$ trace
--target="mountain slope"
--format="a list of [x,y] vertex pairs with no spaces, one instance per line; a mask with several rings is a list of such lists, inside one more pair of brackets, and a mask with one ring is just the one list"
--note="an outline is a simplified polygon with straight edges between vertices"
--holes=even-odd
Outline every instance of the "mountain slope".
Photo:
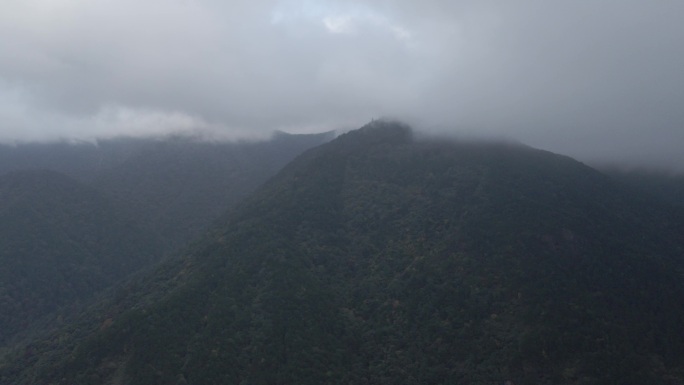
[[65,174],[99,190],[117,200],[119,205],[147,226],[162,235],[166,244],[173,249],[180,247],[203,232],[215,218],[245,197],[295,157],[307,149],[331,140],[334,136],[333,132],[297,135],[276,132],[269,140],[250,142],[209,142],[190,137],[142,138],[122,138],[103,140],[94,143],[37,143],[12,146],[0,144],[0,176],[13,171],[48,169]]
[[527,148],[502,144],[416,142],[407,127],[378,121],[303,154],[229,215],[181,260],[166,265],[84,317],[81,324],[48,341],[38,342],[1,366],[2,383],[135,384],[227,383],[380,384],[469,383],[564,384],[681,383],[684,353],[684,309],[678,304],[683,295],[684,213],[630,194],[601,174],[568,158]]
[[656,198],[666,202],[684,207],[684,175],[680,174],[674,174],[660,171],[636,170],[622,170],[617,168],[614,168],[603,171],[619,182],[637,190],[651,195]]
[[123,162],[130,157],[144,150],[154,140],[127,138],[102,140],[96,143],[82,142],[71,143],[67,142],[25,143],[13,145],[0,144],[0,176],[14,171],[37,170],[51,170],[56,171],[83,182],[88,182],[101,173]]
[[178,247],[197,236],[222,213],[245,197],[296,156],[307,149],[331,140],[333,132],[319,134],[297,135],[278,133],[270,140],[258,142],[219,143],[201,142],[185,138],[173,138],[162,141],[152,141],[118,165],[98,174],[91,184],[115,197],[128,206],[150,227],[156,229],[171,246]]
[[16,333],[31,327],[34,322],[63,306],[77,309],[77,304],[91,298],[93,294],[116,282],[123,277],[160,259],[163,249],[158,237],[139,228],[130,218],[123,216],[118,208],[98,192],[64,175],[50,171],[20,171],[0,177],[0,270],[0,346]]

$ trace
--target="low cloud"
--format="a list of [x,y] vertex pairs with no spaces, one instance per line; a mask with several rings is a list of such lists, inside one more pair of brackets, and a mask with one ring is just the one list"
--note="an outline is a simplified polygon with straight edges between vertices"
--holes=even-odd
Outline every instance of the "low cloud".
[[684,76],[682,2],[624,0],[551,2],[538,0],[506,1],[384,1],[282,0],[221,2],[214,0],[52,0],[5,0],[0,7],[0,141],[49,140],[60,138],[90,139],[99,137],[206,131],[229,138],[266,135],[273,130],[307,131],[359,126],[375,117],[390,116],[434,132],[506,137],[589,161],[646,163],[684,169],[684,111]]

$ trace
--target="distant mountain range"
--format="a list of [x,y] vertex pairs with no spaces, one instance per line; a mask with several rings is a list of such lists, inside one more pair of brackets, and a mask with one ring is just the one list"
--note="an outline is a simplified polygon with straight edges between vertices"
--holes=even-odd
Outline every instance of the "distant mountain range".
[[617,168],[602,168],[601,171],[612,177],[617,181],[633,189],[650,195],[653,197],[662,201],[684,207],[684,174],[674,174],[658,170],[625,170]]
[[[117,282],[129,274],[160,259],[163,249],[160,238],[137,225],[101,193],[62,174],[52,171],[18,171],[0,177],[0,346],[16,333],[32,331],[31,325],[48,314],[63,307],[72,308],[92,296],[92,294]],[[54,315],[47,322],[54,324],[58,317]]]
[[12,171],[49,169],[69,176],[104,193],[124,207],[164,238],[165,242],[173,247],[179,247],[200,233],[210,223],[226,210],[244,197],[304,150],[331,140],[334,136],[333,132],[304,135],[298,135],[276,132],[270,140],[250,142],[215,142],[201,141],[191,137],[173,137],[152,139],[123,138],[104,140],[95,143],[38,143],[13,146],[0,145],[0,176]]
[[683,384],[684,375],[684,209],[636,191],[595,170],[569,158],[522,146],[501,143],[416,140],[408,127],[398,123],[377,121],[303,153],[249,196],[221,215],[212,228],[180,255],[133,279],[55,333],[13,349],[0,364],[0,383],[5,384],[498,384]]
[[0,146],[0,351],[37,333],[64,323],[99,293],[135,273],[173,254],[186,243],[197,236],[222,214],[305,149],[332,139],[333,133],[310,135],[292,135],[278,133],[271,140],[259,142],[229,143],[201,142],[188,138],[104,140],[96,145],[55,143]]

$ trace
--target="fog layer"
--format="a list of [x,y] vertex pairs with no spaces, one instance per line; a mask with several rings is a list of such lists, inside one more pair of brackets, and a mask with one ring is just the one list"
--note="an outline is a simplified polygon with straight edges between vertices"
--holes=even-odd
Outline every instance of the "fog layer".
[[657,165],[684,169],[684,47],[684,2],[663,0],[485,1],[397,1],[269,0],[259,1],[173,0],[4,0],[0,6],[0,142],[61,139],[91,139],[121,135],[154,135],[172,132],[201,132],[228,138],[263,136],[277,129],[300,133],[357,127],[376,117],[400,118],[422,129],[443,133],[506,137],[585,160]]

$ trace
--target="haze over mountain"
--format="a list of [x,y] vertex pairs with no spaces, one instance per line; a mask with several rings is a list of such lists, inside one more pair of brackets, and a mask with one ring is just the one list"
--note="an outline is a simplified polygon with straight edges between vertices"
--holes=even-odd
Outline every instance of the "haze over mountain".
[[94,182],[96,186],[130,205],[152,227],[158,230],[171,245],[179,246],[195,237],[223,212],[241,200],[303,151],[332,139],[333,133],[293,135],[279,132],[269,140],[237,143],[226,142],[218,143],[193,141],[181,138],[150,143],[121,164],[99,175]]
[[666,202],[684,207],[684,174],[665,172],[662,170],[635,169],[637,170],[614,168],[604,168],[603,171],[618,181],[636,190],[641,191]]
[[[41,318],[65,306],[64,312],[80,310],[78,306],[93,298],[94,294],[117,282],[126,276],[159,260],[166,249],[158,235],[141,227],[103,194],[61,174],[51,171],[18,171],[0,177],[0,349],[17,332],[35,332],[33,326],[46,327]],[[57,315],[52,315],[47,322],[47,328],[55,326]]]
[[684,307],[684,211],[630,190],[597,171],[569,158],[523,146],[500,143],[415,141],[408,126],[386,122],[375,122],[302,154],[234,210],[229,211],[201,241],[183,255],[134,282],[88,312],[76,323],[7,357],[0,366],[2,384],[190,384],[195,383],[406,384],[445,383],[493,384],[511,381],[516,384],[680,384],[684,382]]
[[121,138],[100,141],[96,144],[86,143],[37,143],[12,146],[0,146],[0,174],[18,170],[50,169],[67,174],[100,191],[116,201],[147,227],[153,229],[172,247],[178,247],[195,236],[223,212],[244,197],[304,150],[333,139],[333,132],[296,135],[279,132],[267,140],[243,142],[214,142],[181,136],[155,139]]
[[59,143],[0,146],[0,282],[0,351],[60,325],[76,315],[98,295],[135,273],[173,254],[209,226],[211,222],[242,199],[302,151],[332,139],[332,133],[312,135],[293,135],[279,133],[267,141],[235,143],[214,143],[186,138],[105,140],[96,145]]
[[265,137],[274,129],[305,133],[357,127],[376,117],[400,118],[431,132],[508,138],[591,162],[599,161],[665,167],[684,172],[684,114],[681,107],[684,97],[683,2],[674,0],[485,1],[471,0],[378,1],[370,0],[192,0],[145,1],[3,0],[0,4],[0,141],[7,142],[112,138],[119,135],[140,136],[198,132],[221,138]]

